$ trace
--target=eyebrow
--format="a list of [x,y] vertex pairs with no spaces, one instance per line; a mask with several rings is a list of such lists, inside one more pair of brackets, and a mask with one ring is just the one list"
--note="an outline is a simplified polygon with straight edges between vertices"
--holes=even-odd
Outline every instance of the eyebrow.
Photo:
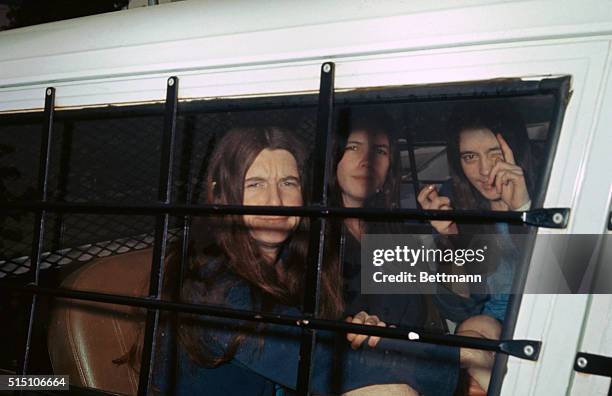
[[244,182],[247,183],[247,182],[258,181],[264,181],[266,180],[262,177],[254,176],[253,177],[245,178]]
[[287,176],[280,179],[280,181],[294,181],[299,183],[300,179],[298,176],[289,175],[291,176]]
[[[351,141],[347,141],[347,145],[350,144],[354,144],[363,145],[367,143],[362,141],[349,140]],[[375,148],[378,148],[381,147],[389,149],[389,144],[377,144],[372,146]]]
[[[486,150],[486,153],[490,153],[496,151],[502,151],[501,147],[493,147]],[[478,154],[478,152],[473,151],[469,150],[465,150],[467,151],[460,151],[460,155],[469,154]]]
[[[267,181],[267,179],[263,177],[257,176],[252,176],[254,177],[245,178],[244,183],[256,181]],[[291,175],[280,178],[280,181],[286,181],[288,180],[295,181],[299,182],[300,180],[299,176],[298,176]]]

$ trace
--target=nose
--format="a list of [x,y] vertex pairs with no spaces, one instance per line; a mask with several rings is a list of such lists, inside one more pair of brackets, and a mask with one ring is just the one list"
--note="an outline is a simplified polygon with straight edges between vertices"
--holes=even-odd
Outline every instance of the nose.
[[486,158],[486,156],[482,156],[479,162],[479,170],[480,174],[484,176],[488,176],[489,175],[494,164],[490,159]]
[[276,184],[272,184],[268,192],[267,200],[266,204],[269,206],[282,206],[282,198],[280,189],[278,185]]
[[362,167],[368,167],[370,163],[371,157],[372,154],[368,151],[370,150],[363,150],[359,152],[360,157],[359,158],[359,166]]

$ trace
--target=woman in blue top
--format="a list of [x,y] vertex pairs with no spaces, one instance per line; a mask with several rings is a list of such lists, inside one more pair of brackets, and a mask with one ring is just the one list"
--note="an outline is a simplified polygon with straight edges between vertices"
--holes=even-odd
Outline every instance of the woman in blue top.
[[[463,104],[456,107],[448,122],[448,133],[447,153],[451,179],[450,186],[446,185],[439,192],[434,185],[425,186],[418,195],[418,201],[424,209],[441,210],[461,209],[466,210],[521,211],[530,209],[534,178],[530,146],[525,126],[517,112],[504,103],[498,101],[494,103]],[[481,234],[495,234],[493,241],[497,248],[495,265],[486,272],[488,294],[468,294],[462,297],[448,294],[439,294],[437,303],[453,320],[463,322],[458,328],[458,334],[499,338],[501,327],[505,317],[515,271],[519,261],[520,250],[509,233],[526,233],[525,227],[510,227],[505,223],[490,225],[459,225],[451,221],[430,221],[433,228],[442,236]],[[488,386],[489,370],[471,369],[470,373],[485,390]]]
[[[304,291],[302,287],[305,269],[307,220],[292,216],[229,215],[214,219],[201,219],[194,226],[188,249],[188,267],[180,291],[172,287],[175,283],[177,254],[170,258],[164,285],[164,298],[176,298],[185,302],[224,305],[233,308],[299,315]],[[181,314],[174,323],[169,316],[162,321],[154,377],[154,390],[161,394],[251,395],[275,395],[290,394],[296,389],[301,329],[294,327]],[[314,354],[311,388],[314,394],[334,394],[363,390],[373,385],[394,384],[401,395],[430,394],[441,395],[452,394],[457,382],[458,349],[415,343],[394,344],[384,347],[351,349],[346,341],[339,343],[336,334],[319,330]],[[229,131],[219,142],[210,160],[206,178],[207,203],[281,206],[298,206],[303,204],[306,157],[303,146],[290,132],[277,128],[250,128]],[[337,260],[324,265],[321,275],[320,316],[330,319],[343,319],[344,313]]]

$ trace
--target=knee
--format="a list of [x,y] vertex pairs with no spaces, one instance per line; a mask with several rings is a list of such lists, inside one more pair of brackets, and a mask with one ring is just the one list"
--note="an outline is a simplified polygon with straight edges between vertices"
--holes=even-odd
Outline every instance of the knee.
[[475,336],[491,339],[500,339],[502,324],[496,319],[487,315],[476,315],[465,320],[457,327],[456,335]]
[[377,385],[372,385],[356,389],[343,394],[343,396],[377,396],[381,395],[392,396],[419,396],[418,392],[408,385],[406,384],[381,384]]

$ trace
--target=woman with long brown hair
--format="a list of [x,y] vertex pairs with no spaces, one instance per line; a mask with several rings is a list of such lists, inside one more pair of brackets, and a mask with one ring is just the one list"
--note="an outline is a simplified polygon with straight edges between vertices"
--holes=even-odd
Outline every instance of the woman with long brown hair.
[[[466,103],[456,106],[448,122],[447,156],[451,178],[450,185],[445,185],[439,192],[434,184],[425,186],[418,195],[418,200],[423,209],[444,210],[458,209],[467,210],[522,211],[530,209],[534,188],[534,167],[527,130],[518,112],[505,101],[478,103]],[[442,236],[459,235],[468,236],[477,235],[482,241],[487,238],[489,248],[496,247],[496,254],[489,250],[488,255],[492,257],[485,272],[487,291],[462,295],[444,292],[437,295],[437,304],[454,321],[461,322],[457,329],[457,334],[498,339],[504,322],[521,249],[518,241],[513,241],[512,234],[527,232],[524,227],[509,226],[505,223],[473,225],[456,223],[452,221],[430,221],[432,227]],[[494,354],[483,351],[462,350],[462,360],[478,361],[478,365],[468,367],[468,371],[480,386],[487,390]]]
[[[365,106],[346,109],[340,113],[338,130],[335,136],[333,148],[333,156],[334,170],[330,182],[332,205],[350,208],[375,208],[386,209],[399,207],[400,156],[397,142],[396,127],[390,115],[379,107]],[[400,297],[376,294],[361,294],[361,239],[366,234],[398,234],[403,231],[402,222],[376,222],[353,218],[347,218],[342,221],[331,221],[327,254],[331,259],[338,260],[342,264],[345,312],[353,323],[369,323],[376,324],[380,322],[411,327],[423,327],[425,323],[425,301],[419,294],[405,295]],[[348,338],[355,347],[365,340],[365,336],[350,334]],[[367,339],[370,346],[376,346],[379,338],[374,337]]]
[[[307,228],[306,220],[293,216],[229,215],[214,219],[202,219],[194,227],[188,249],[188,268],[180,290],[175,290],[180,302],[217,304],[234,308],[297,315],[302,302],[306,247],[305,232]],[[166,319],[159,337],[154,389],[163,394],[251,395],[276,395],[289,394],[296,388],[301,329],[271,324],[260,325],[239,320],[217,319],[181,314],[174,329]],[[210,161],[206,178],[207,203],[279,206],[302,206],[306,182],[304,165],[306,161],[303,145],[288,130],[270,127],[231,130],[219,141]],[[402,394],[431,393],[431,389],[439,389],[448,394],[455,388],[452,375],[441,381],[431,376],[428,366],[420,364],[430,348],[425,344],[412,356],[372,349],[349,350],[338,363],[336,348],[347,349],[349,344],[333,345],[337,338],[333,333],[319,331],[314,353],[311,389],[318,394],[342,393],[380,384],[401,384]],[[330,319],[342,319],[343,310],[338,269],[333,262],[324,265],[321,276],[320,316]],[[171,341],[177,337],[176,362],[171,362]],[[167,273],[176,273],[175,259],[171,257]],[[445,367],[451,372],[458,367],[451,357]],[[443,353],[457,358],[456,349],[448,348]],[[172,286],[167,280],[165,296],[171,296]],[[172,378],[167,375],[174,370]]]

